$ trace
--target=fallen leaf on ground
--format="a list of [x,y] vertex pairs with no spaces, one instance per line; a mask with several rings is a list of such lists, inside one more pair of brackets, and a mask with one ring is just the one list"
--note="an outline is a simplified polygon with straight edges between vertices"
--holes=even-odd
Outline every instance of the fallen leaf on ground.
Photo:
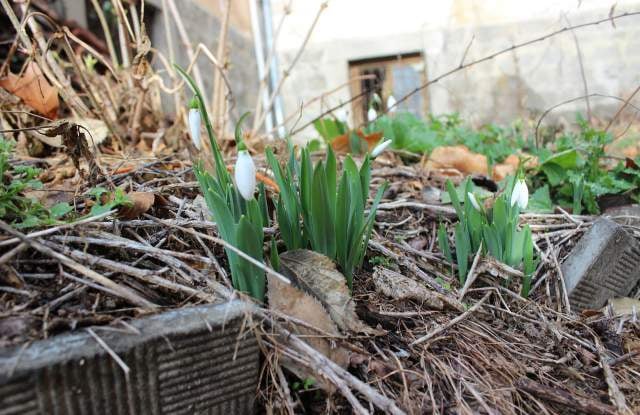
[[413,249],[420,250],[424,250],[427,246],[429,242],[426,237],[419,236],[410,240],[409,239],[409,244]]
[[[284,283],[268,274],[268,296],[270,309],[274,310],[292,317],[320,330],[319,331],[303,325],[293,323],[289,324],[288,329],[301,336],[305,342],[343,368],[347,367],[349,360],[349,354],[347,350],[341,347],[333,346],[328,338],[322,337],[327,335],[340,336],[338,328],[320,302],[308,294],[292,285]],[[302,379],[315,376],[312,371],[283,356],[281,358],[284,365]],[[319,379],[321,385],[326,389],[333,390],[331,386]]]
[[455,146],[444,146],[436,147],[431,153],[427,162],[424,167],[426,170],[455,169],[466,175],[473,174],[488,175],[488,164],[487,157],[481,154],[471,152],[465,145],[457,145]]
[[355,311],[355,304],[348,289],[344,275],[337,270],[335,263],[325,256],[309,250],[294,250],[282,254],[280,258],[283,274],[290,278],[297,286],[320,301],[338,327],[343,330],[376,335],[384,334],[384,331],[378,330],[368,326],[360,320]]
[[493,168],[492,174],[492,178],[496,181],[500,181],[507,177],[508,175],[512,175],[516,173],[519,164],[520,158],[527,159],[525,163],[525,168],[530,169],[535,168],[538,164],[538,158],[527,154],[524,153],[520,154],[513,154],[507,157],[502,163],[496,164]]
[[134,170],[137,166],[135,164],[131,164],[129,165],[121,166],[115,170],[111,173],[112,175],[129,173],[130,172]]
[[422,284],[399,273],[382,267],[376,267],[373,274],[373,280],[377,291],[387,296],[396,300],[415,300],[433,309],[442,310],[444,305],[440,298],[438,298],[437,293],[429,290]]
[[[347,133],[336,137],[331,143],[332,148],[337,152],[342,152],[346,153],[351,151],[349,136],[350,136],[351,132],[347,132]],[[361,129],[356,131],[357,136],[362,140],[366,141],[368,148],[371,149],[379,142],[382,137],[382,132],[375,132],[371,134],[365,135]]]
[[131,220],[136,218],[147,212],[153,205],[155,200],[155,194],[148,192],[132,192],[126,195],[131,201],[133,205],[120,207],[119,212],[119,216],[122,218]]
[[10,286],[17,288],[21,288],[24,286],[24,282],[18,277],[14,268],[10,266],[4,265],[0,265],[0,269],[3,273],[0,273],[0,281]]
[[6,78],[0,79],[0,87],[17,96],[23,100],[25,104],[32,108],[37,112],[49,118],[56,119],[59,105],[58,90],[48,82],[35,62],[31,62],[22,75],[17,75],[10,73]]

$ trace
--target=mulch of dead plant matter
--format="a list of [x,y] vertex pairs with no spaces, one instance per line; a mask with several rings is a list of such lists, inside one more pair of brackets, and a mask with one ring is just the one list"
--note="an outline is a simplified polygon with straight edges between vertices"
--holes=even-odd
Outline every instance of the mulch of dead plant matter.
[[[377,162],[372,181],[374,188],[386,180],[391,184],[380,207],[364,268],[355,276],[353,296],[360,319],[386,333],[379,336],[337,336],[331,340],[349,351],[349,374],[364,385],[346,382],[355,397],[367,408],[372,400],[379,409],[388,400],[407,413],[594,413],[637,413],[640,407],[640,324],[632,319],[595,311],[587,315],[571,314],[559,277],[559,265],[595,218],[562,213],[522,215],[521,220],[531,225],[542,262],[535,274],[532,293],[527,300],[518,295],[518,279],[488,261],[478,265],[477,279],[461,298],[461,289],[448,262],[437,252],[436,227],[440,220],[454,222],[452,207],[435,203],[431,194],[442,188],[442,179],[401,163],[391,155]],[[125,191],[153,194],[153,202],[131,219],[118,212],[48,229],[24,232],[3,230],[0,245],[3,287],[0,292],[0,347],[10,347],[95,325],[121,325],[138,316],[175,308],[220,301],[231,286],[223,248],[211,239],[217,235],[215,223],[209,220],[189,164],[170,157],[119,170],[116,164],[106,167],[111,186],[121,186]],[[268,329],[259,318],[253,320],[263,342],[265,368],[259,393],[262,404],[279,412],[351,412],[353,403],[340,387],[330,396],[316,386],[292,389],[293,376],[277,366],[278,357],[287,347],[287,337]],[[381,273],[406,277],[439,298],[441,303],[388,293],[375,282]],[[108,287],[96,281],[95,273],[114,283]],[[640,240],[640,229],[627,225],[627,230]],[[76,206],[81,209],[85,201],[77,195]],[[283,320],[266,312],[261,317]]]

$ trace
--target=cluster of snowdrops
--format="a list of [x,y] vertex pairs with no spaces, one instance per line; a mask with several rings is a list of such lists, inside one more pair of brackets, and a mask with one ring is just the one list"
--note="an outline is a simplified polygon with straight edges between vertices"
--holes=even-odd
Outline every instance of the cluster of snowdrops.
[[[335,261],[344,275],[348,286],[352,288],[354,271],[362,265],[375,219],[376,211],[386,188],[386,183],[379,188],[367,210],[372,159],[381,154],[392,142],[383,138],[364,158],[359,167],[349,154],[345,158],[339,175],[335,154],[329,145],[325,159],[312,163],[309,150],[303,147],[298,154],[290,144],[288,162],[281,164],[270,149],[266,149],[266,157],[279,191],[275,206],[275,222],[286,250],[309,249],[325,255]],[[257,265],[265,262],[265,237],[263,228],[271,225],[264,183],[257,183],[255,165],[242,138],[241,129],[242,117],[236,128],[235,138],[238,153],[233,176],[227,171],[199,90],[188,75],[178,68],[194,93],[188,116],[190,134],[195,147],[201,150],[201,125],[204,121],[214,160],[215,172],[205,171],[202,161],[196,161],[194,171],[209,209],[217,225],[220,236],[235,249],[225,248],[234,287],[260,301],[264,300],[266,281],[264,268]],[[452,183],[446,183],[459,220],[454,229],[455,259],[461,284],[466,278],[470,259],[477,253],[487,254],[511,266],[523,268],[522,295],[528,295],[531,275],[535,269],[531,231],[528,226],[520,227],[518,221],[520,211],[525,208],[528,201],[528,190],[520,170],[519,177],[506,180],[503,190],[490,208],[485,208],[472,192],[471,181],[464,182],[464,200],[460,200]],[[441,223],[438,233],[438,241],[444,257],[453,265],[453,258],[445,226]],[[277,271],[279,267],[279,248],[274,235],[270,242],[269,264]]]

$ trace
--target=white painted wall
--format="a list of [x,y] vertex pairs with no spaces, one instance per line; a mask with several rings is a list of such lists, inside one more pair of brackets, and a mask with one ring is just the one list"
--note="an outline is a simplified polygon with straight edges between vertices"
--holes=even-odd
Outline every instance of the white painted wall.
[[[330,0],[302,56],[283,89],[285,112],[295,111],[301,104],[348,81],[348,64],[350,60],[420,51],[426,60],[428,80],[459,65],[467,43],[475,37],[466,58],[468,62],[514,44],[538,37],[567,25],[566,17],[573,25],[607,17],[613,3],[617,3],[614,14],[640,10],[640,1],[566,0],[540,0],[533,2],[517,0]],[[430,87],[428,93],[430,111],[437,114],[457,111],[473,122],[507,122],[516,117],[536,117],[547,108],[559,102],[585,94],[577,58],[576,45],[571,33],[566,33],[542,42],[507,53],[493,60],[459,72]],[[582,51],[589,92],[626,97],[640,81],[640,15],[617,20],[615,29],[610,22],[575,31]],[[294,0],[291,4],[291,14],[286,17],[277,41],[280,66],[287,67],[300,46],[320,6],[321,0]],[[349,88],[344,88],[305,110],[299,124],[312,118],[328,107],[350,99]],[[591,102],[598,115],[607,116],[618,103],[612,99],[592,98]],[[284,7],[291,0],[272,0],[275,27],[280,21]],[[571,114],[585,108],[584,101],[563,107],[558,113]]]

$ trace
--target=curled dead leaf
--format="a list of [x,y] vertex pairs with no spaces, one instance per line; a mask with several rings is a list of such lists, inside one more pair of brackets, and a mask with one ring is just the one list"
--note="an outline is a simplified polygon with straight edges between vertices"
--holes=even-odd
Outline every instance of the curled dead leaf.
[[[352,132],[346,132],[348,133],[339,136],[334,139],[331,143],[332,148],[337,152],[341,152],[345,153],[351,151],[349,137]],[[357,136],[362,140],[366,142],[369,149],[371,149],[379,142],[382,137],[382,132],[374,132],[370,134],[365,135],[361,129],[356,131]]]
[[397,300],[414,300],[420,302],[430,308],[440,310],[444,309],[444,302],[438,297],[438,293],[429,290],[422,284],[399,273],[382,267],[376,267],[373,276],[373,280],[377,291],[387,296]]
[[455,146],[444,146],[436,147],[431,153],[427,162],[424,167],[427,170],[432,170],[453,169],[457,170],[465,175],[475,174],[484,175],[488,175],[488,164],[487,157],[481,154],[471,152],[465,145],[457,145]]
[[[310,295],[292,285],[284,283],[268,274],[268,296],[270,309],[277,311],[304,322],[309,326],[292,323],[286,327],[291,331],[302,336],[305,342],[343,368],[346,368],[349,362],[349,351],[332,343],[327,336],[340,336],[339,330],[321,303]],[[281,355],[281,362],[290,370],[302,379],[315,376],[307,367],[298,364],[294,361]],[[318,378],[321,386],[327,390],[333,390],[332,386]]]
[[6,78],[0,79],[0,86],[9,92],[22,99],[24,103],[37,112],[49,118],[53,119],[57,118],[57,113],[59,105],[58,90],[49,83],[36,63],[31,61],[22,75],[9,74]]
[[129,206],[124,206],[119,209],[119,216],[122,218],[131,220],[136,218],[145,213],[152,207],[155,201],[155,194],[148,192],[132,192],[127,195],[133,204]]
[[526,169],[530,169],[535,168],[538,164],[538,158],[524,153],[520,154],[513,154],[509,156],[501,163],[497,164],[493,167],[492,174],[492,178],[497,181],[501,181],[509,175],[512,175],[516,173],[520,160],[520,158],[526,159],[524,164]]
[[280,259],[283,274],[290,278],[297,286],[320,301],[333,320],[341,330],[382,336],[385,332],[368,326],[360,320],[355,310],[355,304],[348,289],[344,275],[337,270],[335,263],[325,256],[309,250],[293,250],[281,255]]

